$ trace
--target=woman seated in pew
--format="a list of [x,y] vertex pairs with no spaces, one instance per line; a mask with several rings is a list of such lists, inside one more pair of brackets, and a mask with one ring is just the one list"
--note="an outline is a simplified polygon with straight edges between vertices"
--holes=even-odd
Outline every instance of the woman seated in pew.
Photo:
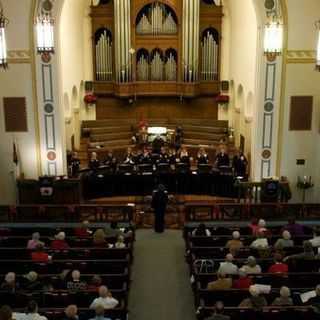
[[228,240],[225,246],[227,248],[228,248],[231,254],[236,255],[239,250],[244,246],[242,241],[240,239],[240,235],[239,231],[234,231],[232,234],[232,240]]
[[198,152],[197,155],[197,165],[202,164],[208,164],[209,162],[209,158],[204,148],[202,147],[200,147]]
[[74,292],[80,291],[83,290],[87,290],[87,284],[85,281],[81,280],[81,275],[79,270],[73,270],[71,275],[71,279],[66,283],[67,290]]
[[218,273],[222,273],[230,275],[234,275],[238,274],[238,267],[237,265],[233,263],[234,259],[233,255],[229,253],[229,254],[226,255],[225,260],[224,262],[221,262],[218,270]]
[[294,247],[294,242],[295,241],[291,240],[291,235],[289,231],[286,230],[282,232],[282,238],[279,238],[274,245],[274,248],[278,250],[281,250],[286,248],[290,248]]
[[115,244],[115,248],[121,249],[126,248],[126,245],[124,241],[124,237],[121,235],[119,235]]
[[32,252],[31,257],[32,261],[34,262],[38,262],[45,263],[49,262],[50,259],[51,261],[51,256],[47,255],[49,254],[44,251],[44,246],[40,244],[38,244],[34,252]]
[[257,235],[257,239],[253,241],[250,245],[250,248],[260,250],[265,250],[269,248],[269,245],[268,240],[264,232],[263,231],[259,231],[259,233]]
[[217,275],[217,280],[213,281],[208,283],[207,288],[209,290],[227,290],[232,288],[232,279],[231,277],[227,277],[225,273],[219,272]]
[[52,241],[51,245],[51,249],[56,250],[66,250],[70,248],[69,245],[66,240],[65,241],[66,236],[65,232],[62,232],[62,231],[55,235],[55,240]]
[[43,288],[43,286],[40,280],[39,279],[38,274],[34,271],[30,271],[30,272],[23,276],[21,280],[21,287],[25,290],[29,290],[27,291],[34,290],[42,290]]
[[79,227],[74,229],[74,235],[78,237],[79,238],[87,238],[91,236],[92,232],[89,228],[89,221],[87,220],[85,220],[81,223],[83,224]]
[[106,286],[101,286],[99,289],[99,297],[94,299],[89,308],[91,309],[95,309],[97,307],[96,306],[100,305],[104,307],[104,309],[114,309],[119,303],[119,301],[117,299],[113,298],[111,293]]
[[16,280],[16,274],[13,272],[8,272],[5,276],[5,278],[0,288],[5,291],[9,293],[15,293],[20,287],[19,283]]
[[282,255],[279,253],[275,253],[274,258],[274,264],[269,267],[268,272],[269,273],[280,274],[284,274],[288,273],[288,265],[284,263],[283,262]]
[[211,236],[211,233],[204,223],[200,223],[199,226],[192,231],[192,236]]
[[303,252],[301,253],[296,254],[288,256],[283,259],[284,262],[286,262],[290,260],[312,260],[316,258],[316,256],[313,249],[312,244],[310,241],[304,241],[303,244]]
[[40,233],[38,232],[36,232],[32,234],[32,239],[30,240],[28,240],[27,247],[28,248],[26,249],[33,250],[38,246],[36,245],[40,244],[44,246],[44,244],[41,240],[40,242]]
[[98,275],[94,275],[91,279],[89,283],[88,284],[88,288],[87,286],[88,291],[91,291],[98,292],[100,287],[101,287],[103,283],[102,278]]
[[102,229],[98,229],[94,232],[93,237],[93,242],[94,246],[99,247],[107,247],[112,248],[112,244],[108,244],[108,242],[106,240],[106,235],[104,230]]
[[257,264],[256,259],[254,256],[249,256],[247,259],[246,264],[239,269],[247,274],[260,274],[262,271],[260,265]]
[[24,313],[14,313],[13,318],[13,319],[18,320],[46,320],[48,319],[44,316],[41,316],[38,312],[38,305],[36,301],[32,300],[30,301],[29,301],[27,306],[26,308],[26,312]]
[[239,308],[251,308],[257,311],[260,311],[262,308],[267,306],[268,305],[267,301],[264,296],[261,295],[260,292],[255,285],[253,285],[249,287],[249,289],[250,297],[245,299],[240,303]]
[[272,306],[293,306],[293,301],[291,297],[291,292],[289,288],[285,286],[282,286],[280,289],[280,297],[274,298],[276,299],[272,302]]

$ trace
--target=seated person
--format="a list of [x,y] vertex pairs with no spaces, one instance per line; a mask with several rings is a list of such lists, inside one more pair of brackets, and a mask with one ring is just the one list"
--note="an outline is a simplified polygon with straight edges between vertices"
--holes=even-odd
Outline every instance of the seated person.
[[235,280],[234,280],[233,284],[233,288],[236,289],[241,289],[245,290],[249,289],[249,288],[253,283],[252,284],[252,279],[249,277],[248,276],[246,272],[241,269],[239,271],[239,278]]
[[246,273],[247,274],[260,274],[262,272],[261,267],[257,264],[256,259],[254,256],[249,256],[246,263],[240,270]]
[[225,247],[228,248],[231,254],[235,255],[240,248],[243,248],[243,243],[240,239],[240,235],[239,231],[234,231],[232,234],[232,240],[228,240]]
[[93,291],[98,292],[103,282],[102,283],[102,278],[98,275],[94,275],[88,284],[87,290],[88,289],[89,291]]
[[44,243],[40,241],[40,233],[38,232],[36,232],[32,234],[32,239],[28,241],[27,248],[27,249],[32,250],[33,250],[38,246],[36,245],[40,244],[44,246]]
[[94,246],[101,247],[112,247],[112,245],[109,245],[107,241],[106,240],[106,235],[104,230],[102,229],[98,229],[94,232],[93,237],[93,242]]
[[70,160],[71,174],[72,177],[77,177],[79,173],[80,167],[80,159],[78,158],[78,154],[77,152],[73,152]]
[[291,306],[293,305],[293,301],[291,297],[291,292],[289,288],[285,286],[282,286],[280,289],[280,297],[274,298],[276,299],[272,302],[272,306]]
[[161,164],[168,164],[170,160],[169,157],[168,153],[167,153],[165,148],[163,147],[161,147],[160,154],[159,153],[160,157],[158,163]]
[[121,235],[119,235],[117,239],[117,242],[115,244],[115,248],[119,248],[121,249],[126,247],[126,245],[124,241],[124,237]]
[[209,162],[209,158],[204,148],[202,147],[200,147],[197,155],[197,165],[202,164],[208,164]]
[[313,311],[318,315],[320,314],[320,284],[318,284],[315,289],[316,296],[310,299],[309,299],[307,304],[312,307]]
[[44,250],[44,246],[40,244],[38,244],[35,250],[35,252],[32,252],[31,257],[32,261],[37,262],[42,262],[40,263],[48,262],[51,258]]
[[84,220],[82,223],[82,226],[74,229],[74,235],[80,238],[86,238],[91,236],[92,232],[88,227],[89,226],[89,222],[88,220]]
[[71,275],[72,277],[72,279],[71,280],[67,282],[67,290],[72,291],[82,291],[87,289],[87,284],[85,281],[81,281],[80,277],[82,276],[78,270],[73,270]]
[[226,315],[224,315],[224,305],[222,301],[217,301],[215,304],[214,311],[213,315],[207,318],[204,319],[207,320],[229,320],[231,319],[230,316]]
[[309,240],[311,243],[313,247],[320,247],[320,230],[319,228],[315,228],[314,230],[314,234],[312,239]]
[[39,281],[39,278],[37,273],[33,271],[30,271],[30,272],[22,277],[21,283],[21,287],[25,290],[41,290],[43,287],[41,283],[41,281]]
[[111,293],[106,286],[101,286],[99,289],[99,297],[94,299],[89,308],[91,309],[95,309],[98,305],[100,305],[104,307],[104,309],[112,309],[116,307],[119,303],[115,298],[113,298]]
[[204,223],[200,223],[199,226],[192,231],[192,235],[195,236],[211,236],[211,232],[207,229],[205,224]]
[[288,220],[288,224],[283,227],[283,230],[285,230],[289,231],[292,236],[292,237],[296,237],[303,236],[305,235],[304,226],[300,224],[296,223],[295,219],[294,217],[290,217]]
[[66,237],[66,236],[65,232],[60,232],[56,235],[55,236],[55,240],[52,241],[51,245],[51,249],[56,250],[65,250],[69,249],[69,246],[65,239]]
[[260,231],[257,236],[257,239],[255,240],[250,244],[250,248],[257,249],[257,250],[262,249],[268,249],[269,247],[268,239],[266,237],[264,232]]
[[244,154],[242,153],[239,154],[241,155],[233,157],[233,163],[234,175],[237,177],[246,177],[247,175],[247,170],[248,162]]
[[123,163],[123,164],[127,164],[134,165],[135,163],[135,158],[131,148],[129,146],[127,149],[127,152],[124,158]]
[[264,307],[267,306],[267,302],[265,298],[264,297],[260,295],[260,293],[254,285],[253,285],[249,287],[249,289],[250,297],[245,299],[240,303],[239,308],[251,308],[255,310],[260,310]]
[[76,305],[69,305],[65,310],[65,318],[64,316],[63,320],[77,320],[79,319],[78,314],[78,309]]
[[217,275],[217,280],[213,281],[208,283],[207,288],[209,290],[226,290],[231,289],[232,285],[232,278],[230,277],[226,277],[226,274],[219,272]]
[[19,288],[19,284],[16,280],[16,274],[13,272],[8,272],[5,276],[4,282],[1,285],[1,290],[3,290],[9,293],[13,293],[17,291]]
[[239,274],[238,273],[238,266],[233,263],[233,261],[234,259],[232,254],[227,254],[225,258],[225,262],[221,262],[218,271],[218,273],[223,273],[229,275]]
[[289,231],[286,230],[282,232],[282,238],[278,239],[274,245],[274,248],[278,250],[284,249],[286,248],[290,248],[294,246],[294,243],[292,239],[291,241],[291,235]]
[[147,147],[146,146],[143,150],[143,152],[140,157],[139,160],[139,164],[150,164],[152,163],[152,159],[149,151]]
[[97,305],[95,308],[95,317],[89,320],[113,320],[109,318],[107,318],[105,316],[105,310],[103,306],[101,305]]
[[178,158],[180,163],[184,163],[189,166],[190,166],[190,160],[191,160],[188,153],[187,148],[184,146],[182,146],[179,153]]
[[117,164],[117,159],[113,154],[112,150],[109,150],[107,156],[103,162],[105,166],[106,165],[110,167],[114,170],[116,170]]
[[221,151],[217,154],[216,158],[215,163],[217,167],[218,168],[224,166],[230,166],[230,162],[229,157],[224,148],[221,148]]
[[284,262],[291,260],[311,260],[315,259],[315,254],[312,245],[313,244],[309,241],[304,241],[303,244],[303,250],[305,250],[301,253],[288,256],[283,259]]
[[91,156],[89,163],[89,168],[92,170],[97,170],[99,168],[100,164],[100,162],[97,157],[97,153],[92,151]]
[[288,273],[288,265],[284,263],[283,263],[282,259],[282,255],[278,253],[277,252],[274,256],[274,264],[269,267],[268,272],[269,273],[280,273],[278,274]]
[[46,320],[48,319],[44,316],[41,316],[38,312],[38,305],[36,301],[32,300],[30,301],[29,301],[27,306],[26,308],[26,312],[24,313],[15,313],[13,319],[18,320]]
[[112,221],[110,224],[110,226],[106,226],[104,230],[105,231],[105,235],[109,237],[118,237],[119,235],[123,235],[123,233],[118,226],[118,223],[116,221]]

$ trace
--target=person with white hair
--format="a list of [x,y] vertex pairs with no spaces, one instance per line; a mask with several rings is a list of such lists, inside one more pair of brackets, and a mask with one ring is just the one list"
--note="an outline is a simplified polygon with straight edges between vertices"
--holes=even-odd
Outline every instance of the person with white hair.
[[257,264],[256,259],[254,256],[249,256],[246,263],[240,270],[246,273],[247,274],[260,274],[262,271],[260,265]]
[[291,306],[293,305],[293,301],[291,297],[291,292],[289,288],[285,286],[282,286],[280,289],[280,297],[275,298],[275,299],[272,303],[273,306]]
[[46,317],[39,314],[38,311],[38,306],[37,302],[32,300],[33,301],[29,301],[26,308],[26,312],[24,313],[14,313],[13,319],[18,320],[47,320],[47,318]]
[[27,249],[32,250],[36,249],[37,245],[40,244],[44,246],[44,243],[40,241],[40,233],[38,232],[34,232],[32,235],[32,239],[28,240],[27,247]]
[[289,231],[285,230],[282,233],[282,238],[279,238],[274,245],[274,248],[280,250],[286,248],[290,248],[294,246],[294,242],[291,238],[291,235]]
[[268,249],[269,247],[268,238],[267,240],[266,236],[264,232],[259,232],[257,236],[257,239],[253,241],[250,245],[250,248],[257,249]]
[[110,318],[106,318],[105,315],[105,310],[103,306],[101,305],[97,305],[95,309],[95,317],[89,320],[111,320]]
[[61,232],[57,232],[59,233],[55,235],[55,240],[52,241],[51,245],[51,249],[56,250],[65,250],[69,249],[69,246],[65,239],[66,237],[66,236],[65,232],[59,231]]
[[318,228],[317,227],[314,231],[313,238],[309,240],[313,247],[320,247],[320,229]]
[[17,292],[16,291],[18,288],[19,290],[19,285],[16,280],[16,274],[13,272],[8,272],[5,276],[4,281],[1,285],[1,290],[7,291],[11,293]]
[[229,249],[230,253],[234,255],[236,254],[238,250],[244,247],[243,243],[240,239],[240,232],[238,231],[234,231],[232,234],[232,239],[227,241],[225,247]]
[[74,292],[87,289],[87,284],[86,282],[81,280],[81,274],[79,270],[73,270],[71,275],[72,279],[72,280],[67,282],[67,289],[70,291]]
[[104,309],[112,309],[116,307],[119,303],[119,302],[117,299],[113,298],[111,293],[106,286],[100,286],[99,291],[99,297],[94,299],[89,308],[91,309],[95,309],[98,305],[100,305],[104,307]]
[[[319,316],[320,312],[320,284],[318,284],[315,289],[315,293],[316,293],[315,297],[312,298],[308,300],[308,305],[312,306],[313,311]],[[318,319],[317,317],[316,319]]]
[[120,235],[119,235],[115,244],[115,248],[117,248],[122,249],[126,247],[126,245],[124,241],[124,236]]
[[97,153],[92,151],[91,156],[89,163],[89,168],[92,170],[96,170],[98,169],[100,165],[100,161],[98,160]]
[[230,254],[230,253],[226,255],[225,260],[225,261],[220,263],[220,266],[217,272],[220,273],[228,275],[238,274],[238,266],[233,263],[234,258],[232,254]]
[[266,297],[261,296],[259,291],[255,285],[253,285],[249,287],[249,289],[250,297],[245,299],[240,303],[239,308],[251,308],[255,310],[260,310],[264,307],[267,306],[267,302],[265,298]]

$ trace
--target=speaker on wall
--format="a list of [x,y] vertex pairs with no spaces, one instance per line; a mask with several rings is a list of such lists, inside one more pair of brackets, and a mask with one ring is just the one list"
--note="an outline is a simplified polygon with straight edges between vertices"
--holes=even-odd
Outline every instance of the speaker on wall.
[[91,81],[85,81],[85,90],[86,92],[93,91],[93,82]]
[[221,81],[221,91],[228,91],[229,89],[229,81],[223,80],[225,81]]

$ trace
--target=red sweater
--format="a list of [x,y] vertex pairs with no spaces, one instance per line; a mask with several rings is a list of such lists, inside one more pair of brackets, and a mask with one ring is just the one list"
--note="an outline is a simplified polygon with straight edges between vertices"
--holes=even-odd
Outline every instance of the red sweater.
[[276,263],[269,267],[269,268],[268,272],[271,273],[288,273],[288,265],[284,263]]
[[44,252],[33,252],[31,255],[32,261],[37,262],[48,262],[49,258],[48,254]]
[[66,241],[62,240],[53,240],[51,244],[51,248],[55,250],[62,250],[69,249],[69,246]]
[[251,279],[247,277],[248,278],[240,278],[234,281],[233,286],[234,289],[247,289],[252,285],[252,281]]

